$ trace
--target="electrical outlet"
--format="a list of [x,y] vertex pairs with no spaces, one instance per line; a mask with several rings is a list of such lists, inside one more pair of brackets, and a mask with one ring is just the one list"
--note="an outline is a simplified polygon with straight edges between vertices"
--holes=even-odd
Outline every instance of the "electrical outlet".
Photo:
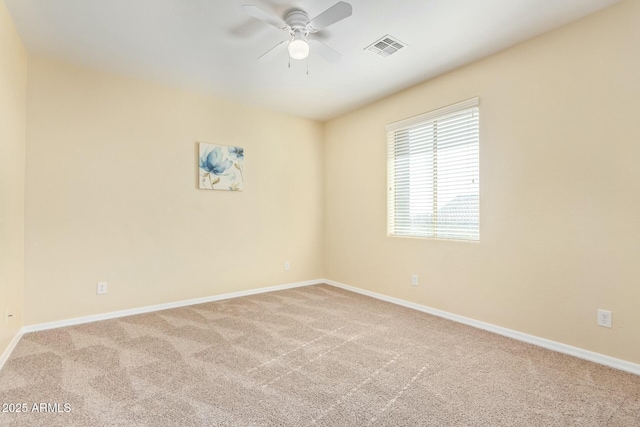
[[98,282],[97,285],[97,294],[99,295],[108,293],[107,292],[107,282]]
[[290,269],[290,262],[288,261],[286,261],[284,265],[284,269],[285,271],[289,271]]
[[418,286],[418,275],[413,274],[411,278],[411,285],[414,286]]
[[611,328],[612,320],[612,313],[613,312],[605,310],[599,309],[597,311],[597,325],[600,326]]

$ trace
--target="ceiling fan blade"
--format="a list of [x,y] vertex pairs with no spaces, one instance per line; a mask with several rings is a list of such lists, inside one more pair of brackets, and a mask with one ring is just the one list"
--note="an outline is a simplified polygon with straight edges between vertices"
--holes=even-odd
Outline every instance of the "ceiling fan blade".
[[286,22],[282,19],[270,13],[269,13],[258,7],[253,5],[242,5],[243,10],[248,14],[253,17],[257,19],[261,20],[277,28],[281,29],[285,29],[287,26]]
[[309,26],[311,32],[316,32],[352,15],[352,6],[344,1],[340,1],[310,21]]
[[313,48],[312,52],[316,53],[322,57],[329,62],[334,63],[339,62],[342,56],[341,54],[325,44],[319,40],[315,38],[309,37],[309,41]]
[[289,40],[284,40],[273,47],[267,51],[257,58],[258,61],[262,62],[267,61],[278,55],[281,51],[282,50],[281,48],[289,43]]

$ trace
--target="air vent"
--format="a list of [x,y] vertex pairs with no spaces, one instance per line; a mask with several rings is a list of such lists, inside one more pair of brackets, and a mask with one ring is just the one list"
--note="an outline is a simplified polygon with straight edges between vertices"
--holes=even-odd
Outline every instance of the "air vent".
[[384,57],[387,57],[395,53],[406,46],[406,44],[393,37],[389,35],[385,35],[385,36],[365,48],[365,49]]

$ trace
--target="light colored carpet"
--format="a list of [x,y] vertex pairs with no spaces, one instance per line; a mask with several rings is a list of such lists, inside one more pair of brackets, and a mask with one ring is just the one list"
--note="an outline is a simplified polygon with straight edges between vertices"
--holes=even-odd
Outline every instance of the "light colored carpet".
[[[378,425],[399,426],[640,426],[640,377],[596,365],[432,316],[324,285],[318,285],[28,334],[23,337],[0,374],[0,404],[27,403],[28,413],[0,413],[1,426],[178,426],[311,425],[354,426]],[[58,403],[61,412],[68,403],[72,412],[32,413],[34,403]]]

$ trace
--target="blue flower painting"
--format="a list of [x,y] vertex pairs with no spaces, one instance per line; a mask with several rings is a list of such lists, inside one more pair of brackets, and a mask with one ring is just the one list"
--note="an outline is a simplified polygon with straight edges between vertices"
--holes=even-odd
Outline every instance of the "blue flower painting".
[[199,189],[240,191],[243,190],[244,184],[243,176],[244,150],[240,147],[219,145],[204,143],[199,143]]

